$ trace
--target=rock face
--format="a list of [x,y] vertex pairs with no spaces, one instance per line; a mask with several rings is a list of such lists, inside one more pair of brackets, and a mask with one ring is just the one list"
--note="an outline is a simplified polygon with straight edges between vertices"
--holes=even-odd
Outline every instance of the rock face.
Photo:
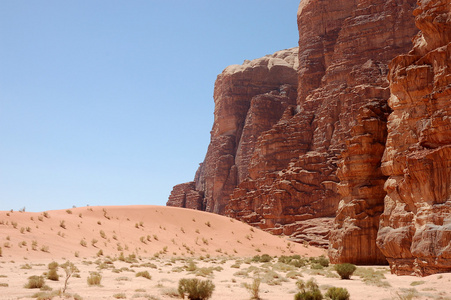
[[[296,109],[287,112],[278,123],[259,137],[249,167],[249,178],[243,181],[233,193],[227,207],[226,214],[273,232],[291,235],[297,239],[304,235],[297,229],[304,228],[304,221],[314,218],[334,218],[341,201],[339,216],[329,237],[335,242],[331,253],[334,261],[346,260],[362,254],[358,263],[387,263],[375,243],[380,213],[382,213],[384,193],[383,186],[385,179],[379,168],[386,136],[386,118],[388,111],[386,102],[389,97],[388,64],[392,58],[412,48],[411,39],[417,31],[412,14],[415,4],[415,0],[397,1],[373,0],[341,1],[303,0],[300,4],[298,13],[299,41],[299,84]],[[337,177],[337,168],[340,163],[344,168]],[[324,226],[332,227],[332,222],[325,222]],[[343,214],[354,214],[352,220]],[[352,206],[343,205],[352,202]]]
[[[257,139],[261,133],[271,128],[282,116],[285,110],[296,103],[297,89],[298,48],[286,49],[253,61],[245,61],[243,65],[233,65],[226,68],[218,77],[215,84],[214,97],[215,103],[214,122],[211,134],[211,141],[204,161],[197,171],[194,182],[175,186],[169,198],[168,205],[194,208],[216,213],[223,214],[230,195],[235,187],[247,177],[249,172],[249,163],[256,144]],[[184,198],[189,199],[184,195],[194,195],[196,199],[193,203],[189,201],[182,202]]]
[[395,57],[390,66],[390,81],[391,95],[388,103],[393,110],[388,119],[388,136],[382,162],[382,172],[389,177],[385,184],[386,195],[384,212],[381,217],[377,240],[377,244],[390,263],[393,272],[397,274],[410,274],[425,275],[451,271],[451,89],[451,0],[420,0],[415,11],[417,27],[421,30],[414,40],[414,47],[409,53]]

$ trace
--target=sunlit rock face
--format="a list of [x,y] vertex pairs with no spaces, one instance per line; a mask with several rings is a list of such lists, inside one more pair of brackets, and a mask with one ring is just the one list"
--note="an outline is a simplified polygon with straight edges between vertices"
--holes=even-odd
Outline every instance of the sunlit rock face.
[[392,271],[397,274],[406,274],[429,275],[434,273],[451,271],[451,80],[451,0],[420,0],[414,13],[416,24],[420,31],[413,41],[414,45],[411,51],[397,57],[391,62],[389,75],[391,94],[388,103],[393,111],[388,118],[388,136],[382,162],[382,172],[389,177],[385,184],[386,195],[384,212],[381,217],[377,240],[377,244],[390,263]]
[[[200,166],[196,174],[194,182],[174,187],[167,205],[186,207],[200,209],[215,213],[224,214],[225,207],[234,188],[249,175],[249,165],[257,140],[261,133],[269,129],[280,120],[286,109],[296,104],[297,90],[298,48],[293,48],[280,51],[252,61],[246,61],[241,65],[233,65],[228,67],[218,76],[215,84],[214,95],[215,106],[213,127],[211,133],[211,141],[204,161]],[[202,196],[195,205],[183,205],[183,199],[187,193]]]
[[[332,261],[351,261],[357,263],[384,264],[386,260],[375,244],[379,220],[383,207],[385,177],[379,168],[386,137],[386,120],[389,110],[386,103],[390,95],[387,77],[389,61],[412,47],[411,39],[417,32],[412,13],[415,7],[415,1],[339,1],[305,0],[300,3],[298,14],[299,42],[298,96],[296,108],[286,112],[279,122],[259,137],[249,167],[249,177],[234,190],[225,213],[274,233],[292,235],[294,240],[300,241],[306,220],[318,218],[325,220],[340,215],[334,222],[325,221],[323,225],[333,243],[330,253]],[[324,238],[323,232],[318,230],[318,238]],[[337,173],[338,165],[343,169]]]

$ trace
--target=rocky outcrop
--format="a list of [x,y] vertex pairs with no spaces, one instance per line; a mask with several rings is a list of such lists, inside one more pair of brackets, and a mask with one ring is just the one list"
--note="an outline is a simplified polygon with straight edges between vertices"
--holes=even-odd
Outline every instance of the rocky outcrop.
[[[388,64],[393,57],[411,48],[411,39],[418,30],[414,27],[412,12],[415,6],[415,0],[396,1],[374,0],[347,1],[303,0],[300,5],[298,13],[299,41],[299,82],[297,108],[290,111],[274,126],[259,137],[249,167],[249,178],[242,182],[233,193],[225,214],[268,230],[287,233],[297,231],[305,220],[321,217],[335,217],[341,197],[348,197],[346,202],[358,197],[360,202],[379,202],[365,207],[355,207],[355,216],[362,217],[361,212],[365,212],[371,220],[354,221],[354,226],[364,229],[359,234],[356,230],[345,232],[350,226],[344,229],[342,221],[334,225],[339,234],[335,235],[336,241],[345,236],[357,236],[344,244],[347,249],[351,243],[366,243],[370,245],[337,251],[334,257],[359,255],[359,251],[369,251],[365,260],[376,264],[383,261],[375,242],[379,216],[382,211],[384,177],[378,168],[382,154],[386,130],[384,121],[387,111],[385,104],[389,96]],[[347,150],[344,155],[357,164],[342,174],[349,179],[345,187],[337,176],[337,168],[343,151],[347,149],[346,141],[353,139],[357,142],[347,145],[356,148]],[[380,146],[366,157],[358,155],[372,144]],[[366,231],[370,228],[372,233],[371,242],[365,242]],[[373,122],[371,112],[383,114],[374,118],[379,121]],[[338,191],[348,189],[348,195],[342,196]],[[370,132],[359,132],[359,125]],[[376,191],[378,195],[363,195],[365,191],[369,194]],[[357,191],[349,193],[353,189],[360,189],[360,195]],[[364,123],[356,124],[359,119]],[[373,136],[366,138],[367,133]]]
[[214,122],[211,134],[211,141],[204,161],[198,169],[194,182],[174,187],[167,205],[186,207],[181,200],[188,191],[203,196],[197,206],[207,211],[222,214],[232,192],[235,187],[248,176],[250,159],[254,150],[257,139],[261,133],[271,128],[282,116],[285,110],[291,105],[295,105],[297,92],[297,75],[296,71],[298,67],[297,48],[280,51],[252,61],[246,61],[241,65],[233,65],[226,68],[218,77],[215,84],[214,97],[215,105]]
[[420,0],[415,11],[417,27],[421,30],[414,40],[414,47],[409,53],[395,57],[390,66],[390,81],[391,95],[388,103],[393,110],[388,120],[388,135],[382,163],[382,171],[389,177],[385,184],[387,194],[377,239],[377,244],[390,263],[392,271],[397,274],[410,274],[425,275],[451,271],[451,89],[451,0]]
[[195,187],[196,183],[194,181],[185,183],[174,186],[172,191],[167,202],[167,206],[171,206],[187,208],[199,210],[204,210],[203,203],[203,196],[202,192],[196,190]]

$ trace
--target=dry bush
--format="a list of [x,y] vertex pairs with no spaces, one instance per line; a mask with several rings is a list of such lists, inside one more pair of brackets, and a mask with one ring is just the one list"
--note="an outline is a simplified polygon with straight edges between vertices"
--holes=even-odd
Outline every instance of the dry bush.
[[203,281],[196,278],[192,279],[186,279],[184,278],[179,280],[178,291],[181,298],[185,298],[186,295],[190,300],[205,300],[211,298],[213,292],[215,287],[211,280],[207,280]]
[[259,296],[261,280],[260,278],[254,278],[252,283],[251,284],[245,283],[243,285],[248,291],[251,295],[251,300],[259,300],[261,299]]
[[151,278],[151,276],[148,271],[142,271],[137,273],[136,273],[135,277],[142,277],[146,278],[150,280]]
[[31,289],[38,288],[42,288],[44,285],[45,284],[44,277],[35,275],[28,277],[28,281],[24,286],[24,288]]
[[100,286],[102,277],[98,272],[92,272],[88,278],[87,277],[87,282],[89,286]]

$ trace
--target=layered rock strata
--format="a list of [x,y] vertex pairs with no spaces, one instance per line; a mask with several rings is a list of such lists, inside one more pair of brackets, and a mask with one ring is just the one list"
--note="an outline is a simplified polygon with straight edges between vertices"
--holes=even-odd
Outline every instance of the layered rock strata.
[[211,141],[204,161],[198,169],[194,182],[184,185],[174,187],[167,205],[186,207],[181,200],[189,189],[190,193],[203,195],[196,206],[207,211],[222,214],[232,192],[235,187],[248,176],[249,162],[255,147],[257,139],[261,133],[271,128],[282,116],[289,106],[295,105],[297,94],[297,75],[296,71],[298,67],[297,48],[280,51],[252,61],[246,61],[241,65],[233,65],[226,68],[218,77],[215,84],[214,95],[215,106],[213,127],[211,133]]
[[420,0],[415,11],[417,27],[421,30],[414,40],[414,47],[409,53],[395,57],[390,66],[390,81],[391,95],[388,103],[393,110],[388,120],[388,135],[382,163],[382,171],[389,177],[385,184],[387,194],[376,243],[387,258],[393,273],[425,275],[451,271],[451,80],[451,0]]
[[[349,152],[348,157],[357,164],[345,173],[348,178],[357,177],[348,181],[348,190],[361,189],[360,194],[354,193],[345,196],[348,202],[355,198],[368,203],[367,207],[355,207],[354,214],[366,213],[369,219],[354,222],[354,226],[362,229],[344,232],[352,227],[342,228],[343,223],[334,226],[340,233],[334,237],[339,244],[339,236],[353,237],[337,247],[346,248],[335,253],[335,257],[352,257],[368,251],[363,261],[374,263],[385,263],[375,243],[378,222],[383,205],[383,177],[378,167],[382,153],[386,129],[384,121],[387,111],[384,107],[389,95],[388,64],[393,57],[411,48],[411,39],[417,31],[414,25],[412,13],[415,6],[415,0],[397,1],[368,0],[354,1],[331,1],[312,0],[301,2],[298,13],[299,41],[299,82],[297,108],[279,122],[270,130],[263,133],[258,140],[249,167],[249,178],[240,184],[232,195],[226,211],[228,215],[277,233],[291,234],[303,226],[301,222],[314,218],[335,217],[342,196],[338,191],[343,188],[337,175],[337,167],[341,158],[340,154],[347,148],[346,141],[355,137],[361,142],[347,145],[355,148]],[[373,144],[380,146],[366,157],[351,157],[369,149],[370,139],[374,139]],[[358,132],[355,122],[360,118],[371,137],[367,140],[365,132]],[[382,114],[374,124],[370,115],[364,116],[367,110]],[[367,245],[358,250],[360,246],[349,248],[354,243]],[[365,236],[368,232],[372,234],[368,243]],[[368,195],[363,197],[365,187]]]

